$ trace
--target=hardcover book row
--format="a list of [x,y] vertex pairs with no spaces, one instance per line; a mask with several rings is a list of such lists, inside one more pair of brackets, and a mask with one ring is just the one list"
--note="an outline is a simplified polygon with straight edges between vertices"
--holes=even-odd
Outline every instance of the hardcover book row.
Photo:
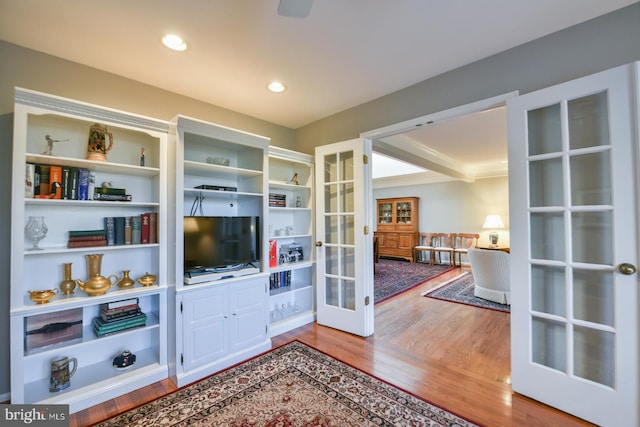
[[70,230],[67,247],[71,248],[101,246],[125,245],[138,244],[150,244],[158,242],[157,230],[158,214],[155,212],[148,212],[137,216],[107,217],[104,218],[104,229],[88,230]]
[[123,189],[119,189],[95,186],[95,172],[84,168],[26,163],[25,198],[61,199],[68,200],[95,200],[118,201],[131,201],[132,197]]

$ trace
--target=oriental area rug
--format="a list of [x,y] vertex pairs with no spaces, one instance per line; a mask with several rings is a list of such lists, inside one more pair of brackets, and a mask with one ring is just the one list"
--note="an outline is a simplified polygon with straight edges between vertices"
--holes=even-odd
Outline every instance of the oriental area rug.
[[302,426],[471,426],[475,425],[455,415],[364,373],[298,341],[294,341],[255,358],[101,423],[100,427],[127,426],[223,426],[227,427]]
[[454,268],[447,265],[431,265],[423,263],[386,259],[380,258],[378,263],[375,264],[374,281],[374,303],[378,303],[399,294],[438,276],[453,269]]
[[510,312],[510,306],[479,298],[474,295],[474,279],[471,273],[467,272],[451,280],[432,290],[423,293],[422,296],[480,307],[505,312]]

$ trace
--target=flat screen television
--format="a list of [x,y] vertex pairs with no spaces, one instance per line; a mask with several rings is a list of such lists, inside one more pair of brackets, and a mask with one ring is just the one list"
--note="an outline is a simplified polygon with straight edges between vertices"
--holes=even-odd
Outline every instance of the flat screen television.
[[260,244],[259,217],[242,216],[238,217],[206,216],[185,216],[184,221],[184,272],[206,271],[234,267],[240,267],[260,260]]

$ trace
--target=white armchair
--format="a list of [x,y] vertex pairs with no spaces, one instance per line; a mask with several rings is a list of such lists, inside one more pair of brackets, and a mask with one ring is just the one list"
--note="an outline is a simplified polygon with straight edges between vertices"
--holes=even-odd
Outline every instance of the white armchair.
[[486,250],[473,248],[469,248],[468,255],[475,284],[474,295],[480,298],[496,302],[502,304],[510,304],[510,254],[508,253],[496,250]]

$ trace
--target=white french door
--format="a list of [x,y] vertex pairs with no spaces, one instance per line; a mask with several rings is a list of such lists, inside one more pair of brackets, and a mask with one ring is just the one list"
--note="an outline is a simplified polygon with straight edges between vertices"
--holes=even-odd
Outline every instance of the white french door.
[[637,88],[638,64],[617,68],[508,100],[511,246],[512,261],[511,284],[512,306],[511,322],[513,390],[597,424],[605,426],[638,426],[638,275],[635,271],[638,263],[638,135]]
[[315,151],[316,225],[316,255],[317,323],[362,336],[369,336],[374,332],[373,269],[373,240],[371,206],[371,163],[364,159],[371,159],[371,144],[369,140],[358,139],[317,147]]

